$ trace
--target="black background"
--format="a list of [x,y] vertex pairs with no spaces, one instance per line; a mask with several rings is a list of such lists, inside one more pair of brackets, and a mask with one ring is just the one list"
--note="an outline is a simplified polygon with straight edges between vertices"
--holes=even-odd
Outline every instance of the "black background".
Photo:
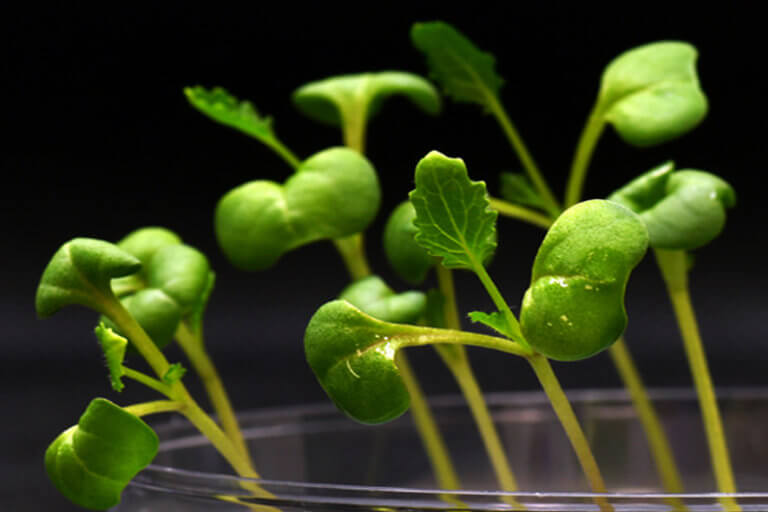
[[[279,158],[255,141],[207,120],[189,106],[181,92],[185,85],[222,85],[275,118],[278,136],[301,157],[341,142],[338,131],[303,118],[291,105],[290,93],[302,83],[334,74],[389,69],[426,73],[423,57],[409,44],[410,23],[440,18],[455,24],[482,48],[496,54],[499,72],[508,80],[502,91],[504,104],[557,193],[561,194],[576,139],[596,94],[600,72],[609,59],[629,47],[659,39],[687,39],[700,49],[699,73],[711,106],[708,117],[696,131],[663,146],[641,150],[624,145],[610,129],[600,142],[587,183],[588,197],[601,197],[639,173],[671,157],[681,166],[718,172],[732,183],[740,196],[723,236],[697,253],[692,288],[717,385],[766,385],[765,206],[763,191],[766,122],[763,26],[757,13],[735,7],[706,11],[675,4],[634,4],[608,10],[545,3],[538,6],[511,4],[505,10],[475,2],[447,10],[414,3],[406,10],[383,4],[309,7],[286,2],[268,7],[164,2],[149,7],[54,3],[2,10],[2,106],[0,120],[5,128],[0,148],[3,234],[0,287],[2,432],[0,502],[5,510],[70,510],[42,475],[42,452],[57,433],[74,422],[92,396],[103,395],[125,404],[152,396],[132,384],[122,397],[111,393],[91,329],[94,315],[74,308],[42,322],[33,314],[34,291],[43,268],[60,243],[78,235],[116,240],[139,226],[164,225],[207,253],[219,277],[205,324],[211,353],[221,366],[237,407],[246,408],[326,400],[302,358],[302,332],[311,313],[346,285],[346,273],[330,243],[317,243],[288,254],[268,273],[248,274],[233,270],[216,248],[211,219],[216,200],[229,189],[251,179],[283,180],[290,171]],[[499,170],[518,170],[517,161],[493,119],[472,106],[447,103],[440,117],[428,117],[402,99],[391,99],[369,128],[368,153],[383,181],[383,212],[367,236],[372,266],[398,290],[406,286],[392,275],[378,249],[385,213],[410,191],[414,164],[432,148],[465,159],[472,178],[486,180],[493,194]],[[628,289],[629,343],[650,386],[686,386],[689,379],[675,325],[651,259],[640,265]],[[542,232],[507,219],[499,220],[500,246],[490,271],[515,309],[527,284],[529,268]],[[534,389],[537,383],[520,361],[473,349],[471,358],[486,390]],[[555,365],[566,388],[615,387],[619,384],[606,355],[585,362]],[[454,392],[450,378],[428,349],[413,353],[430,393]],[[457,275],[462,310],[492,309],[472,275]]]

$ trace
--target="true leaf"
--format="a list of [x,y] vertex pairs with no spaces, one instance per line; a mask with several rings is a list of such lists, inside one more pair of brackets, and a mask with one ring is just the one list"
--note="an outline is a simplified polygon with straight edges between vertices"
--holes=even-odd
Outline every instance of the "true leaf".
[[725,225],[727,209],[735,206],[736,198],[733,188],[725,181],[710,173],[697,170],[683,170],[673,171],[672,164],[666,164],[643,174],[609,196],[609,200],[617,202],[635,211],[645,223],[649,232],[651,246],[660,249],[691,250],[707,244],[721,232]]
[[341,125],[342,121],[349,122],[351,117],[358,115],[367,121],[378,113],[384,100],[393,95],[402,95],[427,113],[436,114],[440,109],[440,97],[434,87],[427,80],[411,73],[395,71],[355,74],[331,77],[326,79],[309,83],[296,90],[293,95],[293,100],[299,109],[314,120],[334,125]]
[[386,256],[389,262],[398,275],[409,283],[418,284],[424,281],[428,272],[435,264],[436,260],[420,245],[414,239],[417,230],[413,222],[417,214],[410,201],[404,201],[393,210],[385,226],[383,238],[383,244]]
[[111,329],[101,323],[95,329],[95,333],[99,342],[105,357],[105,361],[109,372],[111,385],[114,390],[120,392],[124,389],[124,385],[121,379],[124,374],[123,363],[128,342],[124,337],[118,335]]
[[317,153],[303,162],[296,173],[283,184],[263,180],[249,182],[230,191],[222,198],[216,208],[215,223],[216,236],[223,251],[235,266],[248,270],[263,270],[273,265],[285,252],[317,240],[341,238],[363,231],[375,217],[380,203],[380,189],[375,170],[364,156],[348,148],[332,148]]
[[602,200],[593,200],[577,204],[564,212],[550,228],[537,254],[532,271],[531,284],[524,297],[521,310],[520,323],[523,335],[532,348],[552,359],[568,361],[586,358],[608,347],[620,336],[626,326],[627,318],[624,306],[624,295],[629,275],[645,253],[648,243],[648,233],[642,220],[630,210],[613,202]]
[[104,510],[119,504],[121,492],[134,476],[154,459],[158,449],[158,438],[152,429],[140,419],[107,400],[99,398],[91,402],[77,424],[59,435],[45,453],[45,467],[50,479],[61,493],[77,505],[90,509]]
[[481,323],[501,334],[507,337],[513,337],[514,334],[507,321],[504,315],[496,311],[489,314],[484,312],[476,311],[468,312],[468,315],[472,322]]
[[87,238],[76,238],[62,245],[53,257],[44,270],[36,295],[36,310],[40,317],[50,316],[64,306],[72,304],[79,304],[100,312],[105,302],[114,298],[110,283],[111,279],[132,274],[141,269],[141,263],[137,258],[114,245],[105,241]]
[[426,297],[424,293],[417,291],[408,291],[397,294],[378,276],[368,276],[353,283],[345,288],[339,295],[339,299],[345,300],[366,313],[378,319],[389,322],[404,323],[415,323],[421,316],[426,306]]
[[519,173],[512,173],[506,172],[500,174],[500,192],[502,197],[511,203],[535,208],[546,211],[550,206],[539,194],[534,188],[526,175]]
[[447,23],[436,21],[414,24],[411,30],[411,38],[414,45],[425,54],[430,71],[430,76],[441,85],[445,94],[456,101],[480,104],[487,108],[490,103],[495,100],[504,81],[495,71],[495,58],[489,53],[481,51],[466,37]]
[[162,377],[162,381],[166,384],[171,385],[180,380],[185,375],[187,371],[185,367],[179,363],[174,363],[170,365],[168,369]]
[[415,173],[416,188],[409,195],[416,212],[414,223],[417,229],[415,240],[431,254],[442,259],[442,264],[448,268],[476,269],[491,257],[496,247],[496,223],[497,212],[491,209],[484,182],[470,181],[464,161],[457,158],[450,158],[433,150],[418,163]]
[[638,47],[621,54],[608,65],[603,74],[596,110],[607,122],[611,123],[625,141],[636,146],[648,146],[658,144],[683,134],[693,128],[705,117],[708,108],[707,99],[700,87],[695,67],[697,52],[693,46],[684,42],[667,41],[653,43]]

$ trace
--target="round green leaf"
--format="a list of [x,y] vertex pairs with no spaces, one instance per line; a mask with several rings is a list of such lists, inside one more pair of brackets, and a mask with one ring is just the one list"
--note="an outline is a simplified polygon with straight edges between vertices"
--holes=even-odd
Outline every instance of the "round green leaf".
[[630,210],[618,204],[603,200],[592,200],[575,205],[564,212],[550,228],[537,254],[533,268],[531,284],[523,299],[520,322],[523,335],[533,349],[552,359],[566,361],[587,358],[611,345],[621,334],[626,326],[627,318],[624,306],[624,295],[630,272],[644,255],[648,244],[648,233],[642,220]]
[[389,322],[404,323],[415,323],[421,316],[426,306],[426,297],[424,293],[417,291],[409,291],[397,294],[378,276],[368,276],[353,283],[344,289],[338,297],[347,301],[364,312],[378,319]]
[[198,250],[186,245],[181,244],[166,246],[157,250],[151,260],[147,268],[147,287],[161,289],[176,302],[180,309],[182,314],[188,314],[197,306],[203,297],[208,291],[211,270],[207,258]]
[[117,246],[136,257],[146,266],[157,251],[162,248],[171,245],[178,245],[182,243],[181,238],[174,232],[162,227],[146,227],[135,230],[127,235],[117,243]]
[[[160,349],[166,347],[173,339],[182,317],[182,313],[177,303],[163,291],[157,288],[147,288],[125,297],[121,301],[124,307],[139,324]],[[102,317],[101,321],[117,333],[122,335],[119,329],[107,317]]]
[[414,222],[417,213],[410,201],[404,201],[393,210],[386,224],[383,237],[384,250],[390,263],[399,276],[408,282],[414,284],[419,284],[424,281],[429,270],[435,265],[436,261],[424,248],[415,241],[414,237],[417,231]]
[[282,185],[267,181],[254,181],[233,189],[222,198],[217,207],[215,217],[216,236],[223,251],[234,265],[247,270],[263,270],[273,265],[284,252],[318,240],[342,238],[365,230],[377,213],[380,202],[380,190],[375,170],[363,156],[348,148],[331,148],[318,153],[303,162],[296,173]]

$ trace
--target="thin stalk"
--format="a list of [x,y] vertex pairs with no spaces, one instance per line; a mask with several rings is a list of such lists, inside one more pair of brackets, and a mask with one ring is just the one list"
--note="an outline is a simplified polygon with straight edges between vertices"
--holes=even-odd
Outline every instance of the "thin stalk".
[[229,397],[214,364],[207,353],[201,334],[192,331],[186,323],[182,321],[176,333],[177,342],[191,363],[203,384],[224,431],[227,435],[248,460],[252,464],[249,451],[246,444]]
[[501,214],[508,217],[514,218],[545,229],[549,228],[553,222],[550,216],[500,199],[491,197],[490,200],[490,206]]
[[[723,493],[733,493],[737,492],[722,422],[706,357],[690,297],[688,286],[686,252],[679,250],[662,250],[656,249],[655,253],[657,262],[665,282],[676,316],[690,368],[697,391],[715,477],[719,491]],[[721,502],[726,510],[742,510],[733,498],[721,498]]]
[[269,142],[262,141],[279,156],[294,169],[294,171],[298,169],[302,161],[281,142],[275,138]]
[[564,204],[566,209],[580,201],[587,172],[592,155],[599,139],[605,127],[605,122],[601,111],[593,108],[580,137],[574,157],[566,189]]
[[[607,493],[606,486],[588,442],[571,406],[557,379],[547,358],[539,354],[535,354],[528,359],[554,410],[562,425],[579,461],[590,486],[595,493]],[[603,512],[612,512],[613,508],[604,497],[596,497],[595,501]]]
[[[633,361],[623,338],[619,338],[609,349],[609,353],[624,385],[629,394],[645,432],[656,468],[663,486],[668,493],[683,493],[684,489],[678,468],[674,459],[669,441],[655,409],[650,399],[637,369]],[[685,507],[679,499],[674,498],[674,506],[681,509]]]
[[364,241],[362,233],[358,233],[348,237],[335,239],[333,241],[348,271],[352,281],[358,280],[371,274],[371,270],[366,257],[364,245]]
[[366,113],[364,108],[351,108],[351,112],[347,111],[342,112],[342,132],[344,145],[364,155],[365,149],[366,125]]
[[534,353],[522,335],[520,328],[519,323],[499,291],[482,264],[475,264],[474,267],[475,272],[478,277],[497,308],[504,316],[512,332],[517,334],[517,341],[521,347],[527,350],[529,356]]
[[122,369],[125,377],[130,378],[164,395],[168,397],[172,396],[173,392],[170,386],[161,381],[136,370],[123,366]]
[[184,404],[171,400],[159,400],[157,401],[153,401],[135,404],[123,407],[124,410],[138,417],[159,413],[179,411],[184,408]]
[[489,94],[486,97],[488,101],[488,107],[490,111],[495,117],[518,156],[529,178],[536,189],[542,197],[548,204],[548,208],[551,213],[559,211],[560,207],[557,200],[542,175],[514,125],[501,104],[498,100],[495,95]]

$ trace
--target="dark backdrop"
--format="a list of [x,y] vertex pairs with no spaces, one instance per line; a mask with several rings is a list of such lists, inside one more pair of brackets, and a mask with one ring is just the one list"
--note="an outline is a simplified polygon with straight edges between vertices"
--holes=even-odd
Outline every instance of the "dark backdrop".
[[[601,11],[579,7],[514,5],[505,11],[475,3],[452,9],[435,9],[416,3],[407,11],[390,7],[306,7],[287,2],[267,7],[164,2],[150,7],[102,7],[53,3],[2,12],[2,177],[2,287],[0,291],[3,366],[0,383],[3,411],[0,500],[8,510],[69,510],[44,479],[41,456],[48,441],[75,421],[91,397],[101,394],[126,404],[150,395],[131,384],[122,397],[110,392],[91,329],[95,318],[87,311],[71,309],[45,322],[34,318],[34,288],[47,261],[60,244],[77,235],[116,240],[139,226],[165,225],[208,254],[219,277],[206,321],[210,350],[221,365],[238,408],[326,400],[303,360],[301,336],[310,313],[344,287],[347,276],[330,243],[318,243],[288,254],[269,273],[247,274],[233,270],[216,248],[211,219],[216,200],[230,188],[253,178],[284,180],[290,169],[258,142],[213,123],[189,107],[181,91],[187,84],[222,85],[275,118],[278,135],[301,157],[341,141],[337,131],[303,118],[292,106],[289,94],[302,83],[334,74],[386,69],[426,72],[423,58],[408,42],[411,22],[441,18],[457,25],[482,48],[497,54],[498,70],[506,79],[502,100],[559,195],[577,137],[596,94],[601,69],[613,56],[630,47],[658,39],[686,39],[700,48],[700,77],[712,104],[709,116],[696,131],[661,147],[640,150],[626,146],[608,129],[599,146],[587,184],[588,195],[600,198],[641,171],[672,157],[680,166],[711,170],[730,180],[740,195],[724,235],[697,254],[692,287],[717,384],[735,386],[765,384],[766,345],[764,264],[766,207],[762,199],[766,125],[763,29],[756,13],[736,8],[705,11],[647,5]],[[520,167],[493,119],[474,107],[448,103],[439,118],[427,117],[403,100],[392,99],[369,127],[368,154],[383,179],[385,213],[411,190],[414,164],[431,148],[466,159],[472,178],[487,180],[491,191],[498,191],[497,172]],[[653,263],[645,261],[628,287],[629,343],[650,385],[688,385],[689,379],[673,319]],[[529,268],[542,234],[534,228],[501,218],[499,249],[490,270],[514,308],[527,285]],[[482,383],[487,390],[533,389],[536,382],[522,363],[474,349],[471,356]],[[614,387],[619,384],[606,355],[581,363],[555,365],[566,387]],[[423,373],[434,372],[424,383],[430,394],[455,390],[429,350],[416,350],[413,358]],[[471,275],[457,275],[462,309],[491,309],[490,302]],[[378,252],[384,213],[368,234],[368,249],[374,268],[399,290],[406,286],[395,278]]]

